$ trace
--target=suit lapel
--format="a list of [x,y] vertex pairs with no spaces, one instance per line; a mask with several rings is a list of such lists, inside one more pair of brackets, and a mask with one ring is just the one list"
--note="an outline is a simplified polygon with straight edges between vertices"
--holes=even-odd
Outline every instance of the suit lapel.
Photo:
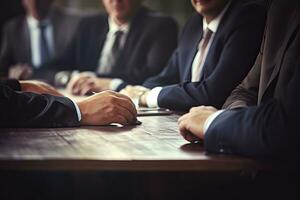
[[192,33],[189,37],[183,50],[184,51],[184,55],[186,62],[184,62],[183,66],[185,69],[182,82],[183,81],[191,81],[192,66],[193,64],[194,59],[198,51],[198,47],[203,35],[203,26],[202,17],[199,17],[199,20],[195,23],[199,23],[192,27],[195,29],[193,31],[189,31]]
[[[203,37],[203,32],[201,29],[201,33],[198,32],[198,36],[193,39],[191,39],[191,44],[189,44],[191,50],[189,51],[191,52],[187,57],[187,65],[185,65],[186,69],[184,77],[184,80],[189,81],[191,81],[192,75],[192,68],[195,57],[198,51],[198,47],[202,37]],[[189,67],[186,67],[187,66]]]

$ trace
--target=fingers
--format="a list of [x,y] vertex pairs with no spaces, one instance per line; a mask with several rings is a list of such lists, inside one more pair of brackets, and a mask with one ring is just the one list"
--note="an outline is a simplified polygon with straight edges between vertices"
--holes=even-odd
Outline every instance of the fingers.
[[27,65],[21,65],[23,66],[19,66],[21,67],[20,73],[19,77],[20,75],[20,79],[24,80],[29,79],[32,75],[33,72],[31,67]]
[[128,124],[132,123],[136,121],[137,113],[136,109],[132,101],[127,97],[118,93],[112,92],[109,93],[113,96],[111,100],[111,103],[117,106],[117,113],[125,117],[127,121]]
[[14,67],[12,67],[9,71],[9,78],[14,79],[20,79],[22,71],[21,72],[22,69],[18,66]]
[[183,137],[184,137],[184,139],[192,143],[197,142],[195,141],[200,141],[200,138],[199,138],[195,136],[191,133],[187,131],[186,131]]
[[78,89],[83,82],[90,77],[90,76],[82,74],[81,74],[74,76],[69,83],[67,87],[67,89],[71,94],[78,95],[79,93],[78,94]]
[[67,86],[67,91],[72,94],[73,94],[73,90],[74,86],[79,78],[79,75],[72,77]]
[[131,102],[133,101],[131,100],[130,97],[127,96],[119,93],[117,92],[111,91],[107,91],[115,95],[120,98],[125,99],[126,99]]
[[79,94],[82,96],[86,95],[92,92],[94,92],[94,85],[95,85],[93,80],[92,79],[88,79],[88,80],[85,81],[87,82],[84,82],[79,91]]
[[[116,109],[116,111],[114,115],[117,117],[115,123],[119,123],[123,125],[128,125],[134,123],[136,120],[136,116],[134,115],[125,108],[120,106],[117,106]],[[119,121],[117,120],[121,119],[123,120]],[[120,118],[121,117],[123,118]]]
[[9,72],[9,78],[20,79],[22,80],[27,79],[32,75],[32,69],[29,65],[23,64],[20,64],[10,67]]
[[142,94],[148,91],[149,91],[149,89],[142,86],[132,86],[130,85],[128,86],[119,93],[126,95],[127,96],[128,96],[133,99],[138,97]]
[[182,123],[184,121],[189,117],[189,113],[186,114],[182,116],[178,119],[178,124]]
[[90,77],[83,77],[79,79],[75,82],[75,83],[72,89],[73,94],[78,95],[82,94],[81,93],[81,91],[85,83]]
[[118,115],[116,116],[115,116],[111,123],[116,123],[120,124],[124,126],[129,124],[128,120],[122,115]]
[[117,93],[113,93],[114,97],[114,99],[112,99],[112,103],[115,104],[119,105],[119,106],[124,108],[125,109],[129,112],[136,118],[137,114],[137,111],[134,104],[131,100],[131,99],[123,95]]
[[117,103],[121,106],[126,107],[126,108],[130,110],[129,111],[135,115],[137,115],[137,112],[135,106],[133,102],[128,96],[112,91],[105,91],[105,92],[110,94],[114,96],[119,98],[120,102],[115,102]]
[[191,123],[191,118],[190,120],[191,113],[189,113],[184,115],[178,119],[179,131],[181,135],[182,135],[184,139],[190,142],[193,142],[198,141],[201,139],[196,136],[190,131],[190,127],[189,123]]
[[115,116],[121,115],[121,116],[125,117],[127,124],[128,124],[132,123],[136,121],[137,113],[137,112],[133,103],[129,98],[123,95],[119,94],[115,92],[109,91],[104,91],[106,92],[102,92],[95,95],[94,98],[101,99],[104,97],[105,97],[106,101],[103,103],[106,103],[110,109],[109,113],[113,114],[112,119]]

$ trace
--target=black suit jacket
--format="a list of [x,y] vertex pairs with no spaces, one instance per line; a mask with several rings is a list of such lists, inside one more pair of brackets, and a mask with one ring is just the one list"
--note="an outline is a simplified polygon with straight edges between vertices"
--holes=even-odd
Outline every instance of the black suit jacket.
[[[127,84],[142,84],[147,78],[155,75],[161,72],[177,44],[177,25],[173,19],[148,10],[143,6],[132,20],[125,45],[120,57],[117,61],[110,74],[104,77],[119,78],[123,79],[126,83],[122,84],[119,89],[123,88]],[[77,68],[82,71],[94,71],[97,69],[101,53],[109,27],[108,26],[108,16],[103,14],[90,17],[82,22],[76,41],[76,47],[72,47],[76,50],[75,55],[73,55],[76,59]]]
[[296,153],[298,158],[299,148],[299,133],[300,93],[299,87],[300,82],[300,3],[296,0],[288,1],[280,0],[274,0],[270,7],[264,41],[261,52],[253,68],[241,85],[234,91],[226,103],[227,106],[243,106],[247,105],[251,107],[230,110],[226,111],[216,118],[208,130],[205,137],[205,146],[208,151],[214,152],[235,153],[250,156],[281,156],[288,158]]
[[213,42],[208,53],[203,69],[202,77],[199,82],[191,83],[191,73],[192,63],[197,52],[197,48],[203,34],[202,21],[202,16],[198,14],[193,15],[186,25],[181,36],[178,47],[170,60],[168,65],[160,75],[149,79],[143,85],[150,88],[160,86],[164,86],[158,97],[158,103],[160,107],[164,107],[176,110],[187,110],[193,106],[206,105],[211,105],[220,108],[233,89],[242,81],[249,71],[254,62],[259,50],[264,28],[266,12],[265,4],[261,4],[254,1],[241,1],[233,0],[222,20],[217,31]]
[[[21,63],[30,64],[28,65],[33,66],[32,60],[30,39],[29,30],[26,18],[26,16],[20,16],[9,21],[5,26],[3,30],[3,36],[1,49],[0,56],[0,76],[7,77],[9,67]],[[53,9],[53,13],[49,16],[53,26],[54,38],[54,45],[55,57],[50,61],[38,69],[33,68],[34,70],[34,78],[42,79],[51,80],[56,71],[66,69],[73,66],[66,65],[69,61],[65,60],[64,56],[71,43],[78,27],[79,17],[72,14],[68,14],[62,11],[57,9]]]
[[15,80],[9,80],[7,81],[0,81],[0,127],[55,127],[70,127],[79,125],[76,109],[72,101],[67,98],[48,95],[39,95],[34,93],[22,92],[20,91],[21,89],[19,82]]

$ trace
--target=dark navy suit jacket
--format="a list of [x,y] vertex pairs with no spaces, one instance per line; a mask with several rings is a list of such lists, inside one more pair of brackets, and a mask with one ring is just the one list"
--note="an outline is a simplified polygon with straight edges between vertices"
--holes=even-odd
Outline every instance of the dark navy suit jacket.
[[[123,49],[119,58],[114,65],[110,74],[106,75],[99,74],[100,77],[121,78],[126,82],[119,87],[119,90],[123,88],[128,84],[141,84],[148,78],[158,74],[162,71],[177,45],[177,36],[178,28],[176,22],[171,18],[149,10],[143,7],[142,7],[131,21],[130,29]],[[98,66],[100,55],[109,29],[108,20],[108,16],[105,14],[101,14],[89,17],[82,21],[76,40],[74,49],[76,50],[74,57],[76,58],[76,62],[74,63],[80,71],[96,71]]]
[[258,156],[279,157],[287,159],[293,157],[293,161],[299,157],[300,137],[299,138],[300,88],[300,4],[298,0],[287,1],[283,0],[274,0],[270,7],[264,41],[261,52],[257,59],[256,63],[241,85],[236,88],[226,102],[227,108],[231,105],[238,106],[250,106],[247,108],[238,108],[226,111],[217,117],[211,125],[205,135],[205,147],[207,151],[214,152],[232,153],[250,156]]
[[173,55],[164,71],[157,76],[149,79],[144,83],[144,87],[152,88],[159,86],[165,86],[159,95],[158,100],[159,106],[169,108],[175,110],[187,110],[193,106],[206,105],[211,105],[220,108],[230,93],[245,77],[254,63],[258,53],[264,29],[266,12],[266,8],[264,4],[260,4],[254,1],[241,1],[233,0],[220,23],[213,42],[208,53],[203,69],[201,80],[192,84],[191,80],[191,69],[192,63],[197,52],[197,48],[203,34],[202,21],[202,16],[198,14],[193,15],[184,28],[177,49]]
[[21,92],[21,87],[18,81],[14,80],[9,80],[7,81],[0,81],[0,128],[7,127],[11,128],[14,127],[48,127],[52,128],[61,127],[68,127],[79,126],[79,123],[75,107],[72,101],[67,98],[54,96],[45,94],[46,95],[41,95],[33,93],[25,92]]

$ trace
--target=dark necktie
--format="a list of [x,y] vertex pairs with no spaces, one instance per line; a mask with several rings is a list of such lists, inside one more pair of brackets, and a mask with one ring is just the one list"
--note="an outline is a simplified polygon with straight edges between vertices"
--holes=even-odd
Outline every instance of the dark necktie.
[[40,51],[41,65],[42,65],[46,63],[50,60],[50,54],[49,47],[46,34],[47,25],[43,24],[41,24],[39,25],[40,33]]
[[196,82],[200,80],[201,72],[202,72],[203,62],[205,62],[204,58],[206,50],[210,40],[213,33],[209,28],[207,28],[204,33],[201,42],[200,42],[198,50],[200,54],[199,58],[198,67],[193,73],[192,76],[192,82]]
[[114,62],[111,67],[113,67],[114,63],[115,64],[119,57],[122,49],[121,46],[121,39],[123,35],[123,32],[122,31],[118,31],[116,32],[115,33],[115,39],[114,43],[112,47],[112,55],[114,59]]

